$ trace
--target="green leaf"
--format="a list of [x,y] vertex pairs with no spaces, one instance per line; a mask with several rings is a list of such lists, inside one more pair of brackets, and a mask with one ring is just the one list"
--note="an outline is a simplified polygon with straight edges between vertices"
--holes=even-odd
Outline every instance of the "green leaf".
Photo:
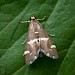
[[[74,62],[75,53],[74,48],[75,50],[75,0],[40,0],[7,0],[9,1],[4,0],[0,0],[0,75],[47,75],[75,75],[75,60]],[[59,58],[55,60],[49,58],[45,56],[41,57],[43,58],[39,58],[31,65],[26,65],[25,63],[25,59],[23,55],[23,53],[25,49],[25,45],[21,43],[23,43],[23,42],[27,37],[28,28],[29,24],[27,23],[23,24],[19,23],[20,20],[25,21],[29,20],[31,16],[35,15],[34,16],[38,17],[36,18],[44,18],[42,17],[46,16],[46,19],[44,21],[40,21],[41,24],[44,28],[49,34],[53,34],[56,36],[54,37],[50,37],[56,45],[57,46],[57,50],[59,55]]]
[[67,54],[61,65],[61,66],[57,75],[75,75],[75,66],[74,68],[75,64],[75,59],[74,61],[75,57],[75,39],[74,41],[69,49]]

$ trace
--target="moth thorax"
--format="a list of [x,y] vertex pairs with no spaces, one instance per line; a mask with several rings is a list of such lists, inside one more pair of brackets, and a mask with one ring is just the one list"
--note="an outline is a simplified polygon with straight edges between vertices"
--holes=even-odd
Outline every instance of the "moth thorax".
[[36,42],[38,46],[40,46],[40,42],[38,38],[37,37],[37,41]]
[[39,38],[39,35],[36,31],[35,33],[35,37],[38,38]]
[[31,20],[35,20],[36,19],[33,15],[30,19]]

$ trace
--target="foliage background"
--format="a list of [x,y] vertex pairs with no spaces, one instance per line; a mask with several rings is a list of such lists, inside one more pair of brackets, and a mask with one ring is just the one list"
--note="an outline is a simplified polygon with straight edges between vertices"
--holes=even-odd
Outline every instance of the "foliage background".
[[[0,0],[0,75],[75,75],[75,0]],[[29,24],[28,23],[24,24],[19,23],[20,20],[24,21],[29,20],[29,19],[32,15],[36,16],[38,18],[44,18],[42,17],[47,16],[45,20],[40,22],[41,24],[44,28],[49,34],[51,33],[57,35],[54,37],[49,37],[53,40],[57,47],[58,55],[59,53],[59,58],[56,60],[51,59],[45,56],[41,58],[38,58],[32,65],[28,66],[25,63],[24,57],[23,54],[25,45],[22,45],[22,42],[26,39],[27,35],[28,28]]]

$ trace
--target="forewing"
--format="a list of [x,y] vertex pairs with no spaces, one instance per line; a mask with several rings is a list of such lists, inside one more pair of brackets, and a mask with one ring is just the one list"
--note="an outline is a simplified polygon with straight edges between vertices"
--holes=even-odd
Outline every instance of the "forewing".
[[42,27],[38,21],[36,21],[39,35],[40,40],[40,44],[41,50],[45,55],[54,59],[58,58],[58,53],[57,55],[56,47],[53,43],[51,39],[49,37],[47,33]]
[[29,29],[26,43],[26,50],[24,54],[25,54],[25,58],[26,64],[32,64],[38,57],[39,56],[38,51],[38,47],[36,43],[35,36],[35,30],[33,21],[31,21],[29,27]]

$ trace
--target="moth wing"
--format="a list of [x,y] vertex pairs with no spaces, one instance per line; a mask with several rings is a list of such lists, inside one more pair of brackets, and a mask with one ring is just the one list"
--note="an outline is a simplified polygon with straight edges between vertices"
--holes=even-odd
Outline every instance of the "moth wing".
[[56,47],[52,42],[50,39],[49,40],[45,42],[43,41],[41,41],[41,46],[43,50],[43,53],[47,56],[51,58],[56,59],[58,58],[58,56],[57,52]]
[[42,27],[38,21],[36,20],[38,31],[39,36],[41,44],[40,43],[41,47],[41,50],[45,55],[54,59],[58,58],[58,53],[57,55],[56,47],[53,43],[51,39],[49,37],[47,33]]
[[38,47],[35,41],[36,41],[35,38],[35,29],[33,23],[33,21],[31,21],[29,27],[28,35],[26,43],[26,50],[24,54],[25,54],[25,58],[26,64],[32,64],[38,57],[39,56],[38,51]]
[[[26,54],[25,57],[26,61],[25,59],[26,63],[27,64],[31,64],[38,58],[39,54],[37,50],[38,48],[36,44],[34,43],[30,44],[32,45],[26,44],[27,47],[26,48],[27,52],[28,51],[30,52]],[[25,52],[26,52],[26,51],[25,50]]]

